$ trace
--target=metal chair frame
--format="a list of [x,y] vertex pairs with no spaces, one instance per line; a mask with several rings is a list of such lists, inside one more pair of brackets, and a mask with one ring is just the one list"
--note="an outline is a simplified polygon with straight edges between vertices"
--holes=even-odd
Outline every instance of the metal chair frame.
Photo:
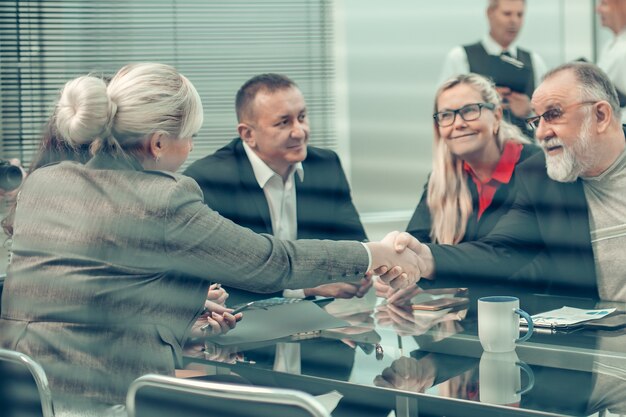
[[181,401],[184,401],[182,395],[186,394],[194,396],[218,398],[222,398],[250,403],[250,416],[255,416],[254,405],[264,403],[283,405],[302,409],[313,417],[331,417],[330,413],[312,396],[304,392],[293,390],[230,384],[177,378],[153,374],[149,374],[136,379],[129,388],[126,401],[126,406],[129,417],[136,417],[136,398],[138,391],[146,387],[153,387],[181,393]]
[[[29,356],[19,352],[5,349],[0,349],[0,361],[8,362],[19,365],[29,371],[33,378],[38,390],[40,399],[43,417],[54,417],[55,414],[52,400],[52,396],[47,377],[43,368]],[[3,383],[11,383],[8,381],[3,381]]]

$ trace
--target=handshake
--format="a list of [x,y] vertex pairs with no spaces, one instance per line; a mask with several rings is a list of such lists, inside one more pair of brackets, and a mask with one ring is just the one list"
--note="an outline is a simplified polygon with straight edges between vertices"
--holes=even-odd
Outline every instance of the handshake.
[[408,233],[395,231],[388,234],[379,242],[370,242],[366,244],[370,250],[372,257],[372,273],[378,275],[381,281],[394,289],[399,289],[414,286],[422,278],[432,278],[434,271],[434,263],[430,249]]

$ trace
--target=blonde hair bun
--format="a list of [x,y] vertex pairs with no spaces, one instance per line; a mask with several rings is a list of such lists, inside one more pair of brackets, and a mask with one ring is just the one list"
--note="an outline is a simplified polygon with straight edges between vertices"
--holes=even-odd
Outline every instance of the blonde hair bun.
[[109,99],[106,83],[102,79],[92,76],[81,76],[66,83],[56,107],[56,126],[59,137],[73,146],[88,144],[108,130],[115,113],[116,107]]

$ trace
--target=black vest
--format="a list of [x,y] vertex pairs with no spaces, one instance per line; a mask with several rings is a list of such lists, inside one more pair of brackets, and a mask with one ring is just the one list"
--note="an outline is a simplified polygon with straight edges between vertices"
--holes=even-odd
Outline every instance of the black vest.
[[[464,46],[469,65],[470,72],[477,73],[482,75],[489,76],[490,72],[489,65],[491,55],[488,54],[480,41],[474,44]],[[535,89],[534,72],[530,53],[528,51],[518,48],[518,54],[517,59],[523,63],[525,67],[530,70],[530,76],[526,84],[526,89],[525,93],[530,97]]]
[[[488,54],[481,42],[464,46],[468,61],[470,72],[480,74],[489,77],[490,73],[490,63],[492,56]],[[518,54],[517,59],[523,63],[525,67],[530,70],[530,75],[526,83],[525,95],[531,97],[535,88],[534,73],[530,52],[519,48],[517,50]],[[515,116],[506,110],[504,115],[506,119],[521,129],[528,136],[533,137],[534,133],[529,130],[524,120]]]

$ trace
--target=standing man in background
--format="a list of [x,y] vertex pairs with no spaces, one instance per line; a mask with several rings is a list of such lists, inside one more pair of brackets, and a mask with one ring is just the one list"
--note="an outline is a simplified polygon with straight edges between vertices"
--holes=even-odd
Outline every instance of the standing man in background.
[[[524,0],[488,0],[487,16],[489,23],[489,33],[479,42],[473,44],[455,47],[446,55],[439,85],[454,76],[472,72],[493,78],[501,95],[505,109],[505,117],[528,135],[532,136],[524,120],[530,113],[530,97],[547,70],[545,63],[539,55],[518,47],[516,41],[523,24],[526,4]],[[503,85],[493,71],[496,58],[512,66],[509,75],[518,73],[522,80],[515,80],[516,88],[512,89],[510,85]],[[518,89],[519,84],[524,87]]]
[[[309,146],[309,124],[305,100],[298,86],[288,77],[278,74],[262,74],[249,79],[239,90],[236,97],[237,129],[240,136],[216,152],[192,164],[184,173],[197,181],[204,194],[205,203],[225,217],[258,233],[267,233],[286,240],[306,239],[354,240],[363,241],[367,238],[352,199],[350,189],[337,154],[332,151]],[[313,288],[285,290],[282,295],[287,297],[302,298],[312,296],[347,298],[364,295],[371,285],[370,279],[359,284],[327,284]],[[229,288],[229,304],[233,305],[255,299],[266,298],[267,294],[256,294]]]
[[602,25],[613,32],[614,38],[605,45],[599,56],[598,66],[605,71],[614,85],[617,91],[620,105],[622,109],[622,123],[626,123],[626,0],[599,0],[596,10],[601,20]]

